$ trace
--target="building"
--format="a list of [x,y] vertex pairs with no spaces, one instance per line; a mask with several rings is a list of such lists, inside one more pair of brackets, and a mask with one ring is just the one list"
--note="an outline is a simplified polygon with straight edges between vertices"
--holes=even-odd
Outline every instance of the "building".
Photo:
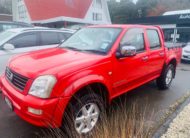
[[156,25],[162,27],[165,35],[165,41],[182,42],[186,43],[189,42],[190,42],[190,10],[183,10],[179,11],[172,11],[164,13],[162,16],[146,17],[142,18],[130,19],[127,21],[127,24],[141,24],[152,25]]
[[77,24],[109,24],[112,22],[111,21],[107,4],[106,0],[13,0],[13,17],[14,21],[25,22],[34,24],[39,25],[53,27],[57,27],[57,28],[70,25]]
[[12,21],[12,15],[6,14],[0,14],[0,21]]

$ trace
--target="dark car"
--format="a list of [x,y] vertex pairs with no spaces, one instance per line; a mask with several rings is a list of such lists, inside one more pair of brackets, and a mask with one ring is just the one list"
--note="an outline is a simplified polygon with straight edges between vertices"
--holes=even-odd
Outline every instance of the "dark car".
[[31,24],[24,23],[18,22],[12,22],[0,21],[0,32],[7,30],[7,29],[20,28],[33,27]]

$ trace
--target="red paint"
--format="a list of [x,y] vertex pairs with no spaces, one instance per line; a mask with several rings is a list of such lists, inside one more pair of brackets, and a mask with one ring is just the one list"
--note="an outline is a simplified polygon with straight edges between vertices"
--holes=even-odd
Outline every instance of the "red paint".
[[[0,87],[2,90],[4,95],[10,99],[14,106],[15,112],[23,119],[37,126],[46,126],[50,125],[53,127],[58,127],[60,126],[65,109],[71,97],[81,88],[93,83],[101,83],[106,86],[109,93],[109,101],[118,96],[159,77],[164,66],[168,64],[171,60],[176,59],[179,64],[181,53],[181,49],[179,48],[169,49],[164,47],[164,43],[162,30],[157,27],[133,25],[110,25],[108,26],[96,26],[99,27],[117,27],[122,28],[122,32],[117,39],[109,53],[105,56],[68,50],[57,48],[43,50],[22,55],[16,57],[9,62],[9,68],[18,73],[29,78],[30,79],[23,93],[20,92],[13,88],[11,84],[6,79],[4,75],[0,78]],[[116,51],[123,36],[128,29],[134,27],[139,27],[144,28],[146,49],[146,53],[137,54],[136,56],[117,59],[115,55]],[[33,81],[36,78],[40,75],[46,75],[48,74],[54,75],[58,80],[51,94],[50,98],[46,99],[36,98],[27,94]],[[150,50],[146,34],[146,29],[156,29],[159,33],[162,47],[159,49],[154,51]],[[44,110],[43,114],[39,116],[31,114],[27,112],[27,107]],[[150,57],[146,62],[141,59],[146,56]],[[165,53],[163,57],[159,56],[161,52]],[[112,71],[112,75],[108,74]]]
[[92,3],[92,0],[24,0],[25,2],[25,4],[31,19],[33,21],[45,20],[58,17],[62,17],[62,16],[74,18],[79,18],[83,19],[87,13],[87,12],[90,7]]

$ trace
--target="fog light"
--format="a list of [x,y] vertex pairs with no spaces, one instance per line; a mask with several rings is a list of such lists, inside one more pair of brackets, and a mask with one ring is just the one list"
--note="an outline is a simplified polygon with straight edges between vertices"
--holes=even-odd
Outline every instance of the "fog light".
[[29,107],[28,108],[28,112],[36,115],[42,115],[42,110],[36,109]]

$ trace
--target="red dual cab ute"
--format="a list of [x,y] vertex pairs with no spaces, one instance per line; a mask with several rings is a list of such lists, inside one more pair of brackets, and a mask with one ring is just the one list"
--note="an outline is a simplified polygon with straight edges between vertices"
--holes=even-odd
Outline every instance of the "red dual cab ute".
[[80,30],[58,47],[24,54],[13,57],[9,62],[4,73],[1,77],[1,89],[3,94],[3,98],[12,110],[16,112],[23,119],[35,125],[43,127],[59,127],[67,125],[67,127],[78,135],[82,134],[86,134],[92,131],[97,124],[105,108],[110,103],[112,99],[133,89],[153,80],[156,80],[157,84],[160,89],[165,89],[169,88],[175,75],[177,65],[180,61],[181,55],[181,48],[173,47],[169,48],[165,46],[163,33],[160,27],[135,25],[106,25],[104,26],[94,26],[85,28]]

